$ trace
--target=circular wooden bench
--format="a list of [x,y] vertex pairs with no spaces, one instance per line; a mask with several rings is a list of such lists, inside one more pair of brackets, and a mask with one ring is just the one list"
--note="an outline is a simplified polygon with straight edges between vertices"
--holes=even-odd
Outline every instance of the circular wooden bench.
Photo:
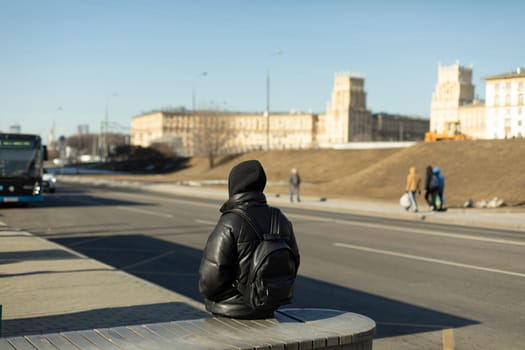
[[67,350],[121,350],[186,349],[190,350],[221,349],[273,349],[345,349],[360,350],[371,349],[376,327],[375,322],[369,318],[355,313],[326,309],[290,309],[277,310],[274,318],[258,320],[243,320],[218,317],[130,326],[26,336],[9,338],[0,338],[0,349],[13,350],[37,349],[42,350],[52,349]]

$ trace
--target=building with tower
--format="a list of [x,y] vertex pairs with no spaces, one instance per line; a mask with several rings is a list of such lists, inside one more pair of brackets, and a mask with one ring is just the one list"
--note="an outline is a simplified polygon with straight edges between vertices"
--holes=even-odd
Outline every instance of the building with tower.
[[444,133],[446,122],[454,122],[459,120],[459,110],[460,106],[471,105],[474,100],[474,86],[472,83],[472,67],[463,67],[457,63],[450,66],[443,66],[439,65],[438,70],[438,80],[432,97],[430,119],[430,130],[439,133]]
[[319,134],[318,138],[321,146],[329,146],[335,144],[341,144],[358,141],[368,141],[372,140],[372,113],[367,109],[366,100],[367,94],[364,87],[364,77],[356,74],[344,73],[336,73],[334,77],[334,85],[331,100],[327,106],[326,114],[320,117],[322,125],[319,129]]
[[485,77],[485,97],[486,101],[475,98],[474,89],[472,82],[472,67],[464,67],[457,64],[445,67],[438,65],[438,80],[432,97],[430,119],[430,130],[442,133],[446,122],[459,122],[461,126],[461,132],[471,139],[499,139],[519,137],[525,136],[525,106],[524,102],[525,86],[525,68],[518,68],[512,72]]

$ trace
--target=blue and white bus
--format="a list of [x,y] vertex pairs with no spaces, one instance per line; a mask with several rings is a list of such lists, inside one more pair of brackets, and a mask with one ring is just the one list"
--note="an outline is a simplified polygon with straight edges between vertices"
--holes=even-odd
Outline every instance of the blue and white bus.
[[25,203],[43,200],[42,176],[43,170],[43,162],[47,157],[46,149],[42,142],[41,137],[37,135],[0,133],[0,203],[5,203],[14,202]]

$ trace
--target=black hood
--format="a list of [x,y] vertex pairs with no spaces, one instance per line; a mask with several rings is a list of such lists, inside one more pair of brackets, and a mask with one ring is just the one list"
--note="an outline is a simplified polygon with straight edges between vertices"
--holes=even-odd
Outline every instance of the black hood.
[[233,167],[230,173],[228,181],[229,197],[231,197],[238,193],[253,192],[262,192],[265,187],[267,179],[263,168],[259,161],[255,160],[248,160],[240,163]]

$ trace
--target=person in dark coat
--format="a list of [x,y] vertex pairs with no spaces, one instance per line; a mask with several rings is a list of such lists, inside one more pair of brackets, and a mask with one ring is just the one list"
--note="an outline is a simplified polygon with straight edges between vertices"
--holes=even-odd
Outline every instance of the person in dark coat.
[[295,194],[298,203],[299,201],[300,203],[300,190],[301,178],[296,168],[292,168],[291,171],[289,179],[290,198],[290,202],[293,202],[293,198]]
[[[247,214],[262,228],[269,228],[271,216],[269,207],[263,192],[266,184],[266,176],[263,168],[258,160],[250,160],[237,164],[230,172],[228,182],[229,198],[220,209],[222,215],[209,237],[204,250],[199,270],[199,290],[205,301],[205,306],[207,310],[215,315],[237,318],[250,319],[266,318],[271,317],[278,306],[269,305],[267,308],[254,310],[243,300],[243,296],[237,288],[238,284],[246,284],[252,256],[259,242],[257,234],[245,220],[239,215],[228,211],[234,209],[241,209]],[[288,238],[287,242],[297,258],[297,267],[299,263],[299,252],[292,225],[282,212],[280,218],[280,229]]]
[[430,165],[426,167],[426,174],[424,188],[425,191],[424,198],[430,208],[432,209],[434,208],[434,204],[433,189],[430,188],[430,186],[433,174],[433,169]]

